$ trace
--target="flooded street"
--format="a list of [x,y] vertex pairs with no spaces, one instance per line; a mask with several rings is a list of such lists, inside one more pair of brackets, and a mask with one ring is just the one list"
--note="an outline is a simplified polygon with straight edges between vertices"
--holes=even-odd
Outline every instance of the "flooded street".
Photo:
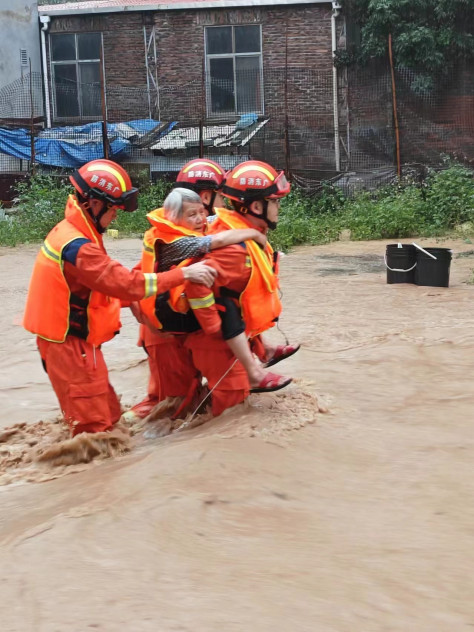
[[[448,240],[437,245],[454,248],[450,289],[386,284],[383,258],[386,242],[339,242],[317,247],[300,247],[282,260],[281,273],[284,312],[279,325],[292,342],[301,341],[301,350],[276,368],[295,379],[291,387],[274,394],[252,395],[248,402],[201,426],[165,437],[139,432],[126,456],[61,469],[34,463],[30,454],[58,430],[59,407],[37,354],[34,337],[19,326],[37,245],[0,250],[1,349],[0,364],[0,432],[13,424],[46,422],[34,435],[25,431],[0,445],[0,574],[1,632],[404,632],[460,632],[474,629],[474,512],[473,497],[474,325],[473,244]],[[138,326],[128,310],[123,310],[123,333],[103,347],[112,382],[127,408],[144,398],[148,370],[143,351],[136,344]],[[134,265],[140,256],[140,240],[108,241],[108,252],[128,266]],[[279,344],[285,340],[276,328],[268,335]],[[419,240],[420,245],[434,245],[434,240]]]

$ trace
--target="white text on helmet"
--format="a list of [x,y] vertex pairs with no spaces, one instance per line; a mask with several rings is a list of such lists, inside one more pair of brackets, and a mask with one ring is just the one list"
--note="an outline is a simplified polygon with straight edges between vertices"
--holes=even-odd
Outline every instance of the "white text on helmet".
[[213,173],[205,170],[203,171],[198,170],[196,171],[190,170],[188,174],[189,177],[192,178],[194,177],[199,178],[211,179],[215,176],[214,175]]
[[248,185],[253,186],[251,185],[261,186],[262,184],[265,186],[269,185],[269,180],[265,179],[264,178],[263,182],[261,178],[240,178],[239,183],[240,181],[240,185]]
[[96,183],[97,183],[99,187],[105,188],[113,193],[118,190],[119,191],[120,191],[119,187],[115,186],[110,182],[103,178],[98,179],[100,177],[96,175],[92,175],[91,178],[91,182],[95,184]]

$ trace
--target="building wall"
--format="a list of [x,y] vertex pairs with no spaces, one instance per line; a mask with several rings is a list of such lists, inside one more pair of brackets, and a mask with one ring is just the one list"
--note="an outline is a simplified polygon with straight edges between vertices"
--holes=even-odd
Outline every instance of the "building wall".
[[10,0],[1,3],[0,10],[0,23],[2,27],[2,34],[0,40],[0,88],[21,77],[22,73],[29,72],[29,68],[20,66],[20,49],[24,48],[31,59],[33,71],[37,72],[41,71],[40,50],[40,38],[38,26],[38,8],[37,3],[30,0]]
[[[94,16],[52,17],[50,32],[68,32],[101,31],[103,35],[105,58],[105,73],[108,96],[108,110],[110,121],[146,115],[144,111],[148,106],[140,91],[146,91],[147,83],[144,30],[149,33],[154,25],[156,34],[157,60],[156,73],[160,90],[161,118],[184,122],[199,119],[205,111],[202,87],[204,54],[204,30],[206,26],[240,24],[261,24],[264,83],[265,114],[281,113],[285,80],[285,60],[290,66],[330,76],[331,71],[331,5],[266,7],[228,10],[167,11],[105,14]],[[308,90],[302,74],[299,83],[297,75],[293,77],[300,110],[331,110],[331,102],[327,102],[326,80],[319,89]]]
[[[20,49],[26,49],[26,57],[31,59],[32,72],[37,74],[41,72],[40,40],[37,3],[30,0],[4,0],[0,4],[0,22],[2,29],[0,40],[0,117],[21,117],[30,116],[31,109],[28,105],[29,97],[22,98],[24,92],[29,94],[29,84],[25,83],[23,90],[21,78],[29,74],[29,64],[21,66]],[[36,80],[33,91],[41,90],[41,82]],[[33,98],[41,104],[41,99],[37,99],[36,93]]]
[[[178,108],[182,118],[196,115],[196,109],[205,110],[200,91],[205,51],[204,32],[206,26],[249,24],[262,24],[262,44],[265,114],[272,115],[284,109],[285,60],[292,67],[329,74],[331,67],[330,4],[310,6],[244,9],[168,13],[164,20],[159,13],[154,14],[160,49],[158,70],[160,86],[177,85],[179,90],[174,91],[169,99],[162,98],[164,111]],[[314,94],[300,95],[298,109],[317,107],[321,100]],[[187,85],[193,81],[197,82],[191,94],[187,95]]]
[[[204,69],[205,53],[205,27],[212,26],[259,24],[262,30],[262,47],[264,115],[271,120],[246,149],[256,157],[270,160],[283,167],[287,162],[286,146],[290,143],[295,147],[291,160],[296,167],[301,163],[332,168],[334,163],[334,135],[332,85],[331,5],[327,4],[230,9],[115,13],[85,16],[52,17],[50,32],[70,32],[99,31],[103,34],[108,121],[115,122],[151,116],[162,121],[176,121],[180,124],[194,126],[211,121],[207,113]],[[156,51],[156,67],[153,72],[159,86],[159,101],[154,90],[147,91],[146,42],[154,28]],[[152,46],[147,60],[152,69],[155,55]],[[216,120],[229,121],[239,118],[227,116]],[[287,121],[290,131],[285,140],[284,129]],[[160,107],[153,107],[158,100]]]

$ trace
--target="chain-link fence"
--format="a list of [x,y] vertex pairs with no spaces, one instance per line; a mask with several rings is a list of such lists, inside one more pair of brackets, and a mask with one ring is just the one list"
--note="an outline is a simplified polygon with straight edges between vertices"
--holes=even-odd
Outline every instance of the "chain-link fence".
[[214,70],[189,83],[177,81],[165,86],[109,87],[103,90],[100,83],[78,83],[62,75],[56,77],[45,109],[43,79],[38,74],[31,74],[0,90],[0,175],[27,171],[60,169],[67,172],[92,159],[106,156],[124,164],[133,173],[154,179],[174,174],[189,159],[200,156],[212,158],[228,168],[250,157],[264,160],[284,169],[300,185],[315,189],[324,180],[336,181],[347,190],[372,187],[394,177],[400,164],[440,165],[443,153],[469,164],[474,163],[474,72],[467,67],[459,67],[456,72],[430,85],[420,80],[421,74],[402,68],[395,69],[393,79],[387,62],[368,68],[337,69],[337,91],[333,73],[293,66],[263,71],[257,68],[234,70],[232,77]]

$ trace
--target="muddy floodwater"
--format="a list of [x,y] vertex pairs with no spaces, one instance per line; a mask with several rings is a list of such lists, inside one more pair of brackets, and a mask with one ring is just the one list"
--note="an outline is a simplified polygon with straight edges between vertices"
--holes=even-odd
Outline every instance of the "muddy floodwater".
[[[64,437],[57,404],[31,337],[19,325],[37,245],[0,250],[0,437],[0,608],[0,632],[414,632],[458,632],[474,630],[474,286],[469,284],[474,266],[474,246],[461,240],[421,243],[453,248],[450,289],[386,284],[383,258],[386,242],[340,242],[324,246],[299,248],[283,259],[281,273],[284,310],[280,326],[290,340],[303,343],[299,353],[274,368],[296,378],[290,387],[276,394],[252,395],[248,402],[211,421],[164,436],[152,425],[136,430],[129,453],[87,464],[56,468],[34,461],[37,448]],[[136,346],[137,326],[128,310],[123,310],[123,333],[103,347],[112,382],[127,408],[145,396],[147,372],[143,351]],[[140,240],[108,241],[109,252],[128,266],[137,263]],[[275,328],[271,339],[284,342],[283,335]]]

